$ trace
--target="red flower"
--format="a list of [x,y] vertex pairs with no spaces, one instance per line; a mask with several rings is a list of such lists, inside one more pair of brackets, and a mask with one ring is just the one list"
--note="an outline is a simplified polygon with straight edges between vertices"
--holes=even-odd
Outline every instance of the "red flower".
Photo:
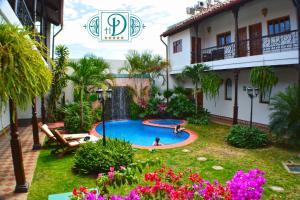
[[74,196],[78,196],[79,194],[79,193],[76,188],[75,186],[73,189],[73,194]]
[[86,187],[80,186],[80,192],[82,192],[86,194],[88,191]]

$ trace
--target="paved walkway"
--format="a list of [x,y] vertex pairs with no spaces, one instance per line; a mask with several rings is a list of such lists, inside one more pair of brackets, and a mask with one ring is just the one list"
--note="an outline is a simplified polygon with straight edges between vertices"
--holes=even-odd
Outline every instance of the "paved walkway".
[[[26,200],[28,193],[20,193],[18,194],[14,193],[15,183],[16,185],[15,179],[12,161],[11,151],[10,144],[10,139],[9,134],[0,136],[0,200],[4,199],[7,200]],[[24,165],[25,171],[26,179],[30,186],[33,176],[36,165],[36,162],[40,151],[33,151],[32,149],[33,141],[31,125],[27,127],[20,127],[19,130],[23,154]],[[44,134],[40,134],[40,141],[44,141]]]

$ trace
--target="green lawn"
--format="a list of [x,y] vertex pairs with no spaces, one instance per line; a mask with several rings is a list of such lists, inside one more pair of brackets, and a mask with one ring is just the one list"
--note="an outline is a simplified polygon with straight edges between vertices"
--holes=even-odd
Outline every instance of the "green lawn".
[[[289,174],[283,167],[281,162],[291,160],[300,162],[300,159],[296,157],[299,152],[272,146],[264,149],[253,150],[237,149],[226,144],[224,138],[228,132],[229,128],[221,125],[212,124],[208,126],[197,126],[187,125],[187,128],[195,131],[199,134],[199,138],[193,143],[187,146],[181,148],[168,150],[159,150],[152,153],[147,150],[137,150],[135,158],[140,160],[159,157],[163,162],[163,164],[172,167],[177,171],[182,170],[188,167],[192,167],[195,171],[200,172],[205,179],[212,181],[216,179],[223,183],[231,179],[237,170],[248,170],[252,168],[259,168],[267,173],[265,176],[267,180],[265,187],[265,191],[263,199],[271,199],[272,196],[276,199],[300,199],[300,176]],[[49,194],[61,193],[72,191],[73,187],[83,185],[91,188],[95,187],[95,177],[90,177],[80,176],[72,173],[71,169],[73,156],[70,154],[61,159],[51,155],[49,150],[41,150],[37,166],[32,184],[30,188],[29,200],[37,200],[46,199]],[[281,186],[286,190],[282,193],[273,193],[268,187],[272,185]],[[212,165],[220,165],[225,168],[221,171],[216,171],[212,169]],[[197,161],[198,156],[206,156],[208,160],[204,162]],[[116,192],[123,194],[127,192],[130,188],[128,186]],[[188,149],[192,151],[188,153],[182,152],[182,149]]]

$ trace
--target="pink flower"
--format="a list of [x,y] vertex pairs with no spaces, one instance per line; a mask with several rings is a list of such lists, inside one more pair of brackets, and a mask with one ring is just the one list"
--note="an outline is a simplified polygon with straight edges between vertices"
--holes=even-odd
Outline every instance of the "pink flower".
[[114,172],[114,167],[110,167],[110,172]]
[[103,175],[104,174],[100,173],[98,174],[98,178],[102,177]]
[[126,168],[124,166],[120,166],[120,170],[125,170]]

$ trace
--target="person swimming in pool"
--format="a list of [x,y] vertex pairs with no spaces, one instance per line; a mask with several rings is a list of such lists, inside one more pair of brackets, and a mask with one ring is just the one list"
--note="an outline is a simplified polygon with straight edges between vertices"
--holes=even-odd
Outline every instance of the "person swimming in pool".
[[152,145],[155,146],[161,146],[164,144],[160,143],[160,138],[158,137],[156,137],[155,140]]
[[180,124],[179,126],[178,124],[174,129],[174,133],[175,135],[179,135],[180,132],[184,130],[185,130],[185,128],[181,128]]

